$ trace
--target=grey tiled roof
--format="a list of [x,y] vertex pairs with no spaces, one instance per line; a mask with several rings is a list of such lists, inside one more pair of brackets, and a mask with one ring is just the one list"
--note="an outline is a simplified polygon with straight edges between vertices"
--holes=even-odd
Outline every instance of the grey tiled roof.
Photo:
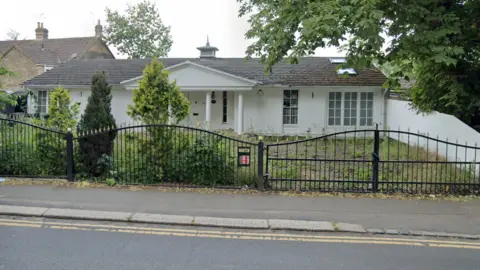
[[63,38],[55,39],[33,40],[0,41],[0,55],[4,53],[13,46],[15,46],[29,56],[36,64],[49,65],[53,66],[57,65],[61,62],[68,62],[74,53],[79,57],[85,53],[88,48],[90,48],[97,39],[96,37],[79,37],[77,38]]
[[[284,62],[275,65],[271,74],[264,74],[264,67],[258,59],[245,60],[244,58],[218,58],[214,60],[207,60],[196,58],[167,58],[159,59],[168,67],[188,60],[211,68],[245,78],[258,81],[264,84],[273,84],[307,86],[381,86],[385,80],[384,74],[375,69],[369,69],[357,70],[357,74],[346,78],[337,75],[334,64],[330,63],[329,59],[325,57],[307,57],[300,60],[300,64],[288,64]],[[93,60],[75,60],[62,64],[56,68],[25,82],[25,85],[90,85],[92,76],[97,71],[107,71],[109,84],[120,84],[120,82],[140,76],[144,67],[151,62],[151,59],[95,59]]]

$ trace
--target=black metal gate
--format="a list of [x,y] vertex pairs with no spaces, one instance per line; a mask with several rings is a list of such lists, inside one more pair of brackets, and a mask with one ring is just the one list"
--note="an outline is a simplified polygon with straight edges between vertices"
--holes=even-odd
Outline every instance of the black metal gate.
[[266,188],[274,190],[318,191],[336,192],[434,193],[479,194],[480,188],[480,164],[476,155],[480,158],[480,147],[459,144],[417,133],[373,129],[371,130],[353,130],[297,141],[268,144],[266,148]]

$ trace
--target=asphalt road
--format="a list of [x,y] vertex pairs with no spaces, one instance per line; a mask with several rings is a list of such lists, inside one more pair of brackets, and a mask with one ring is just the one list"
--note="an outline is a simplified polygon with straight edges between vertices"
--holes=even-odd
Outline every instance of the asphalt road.
[[356,243],[324,242],[310,242],[290,240],[278,240],[254,239],[246,240],[230,239],[220,236],[210,236],[206,233],[185,234],[185,236],[171,235],[160,235],[166,228],[158,228],[157,234],[147,233],[137,233],[140,229],[131,230],[126,227],[117,231],[110,231],[107,226],[87,229],[78,225],[66,226],[31,223],[13,223],[3,220],[0,224],[0,269],[36,269],[40,270],[69,269],[242,269],[380,269],[436,269],[480,269],[479,249],[423,246],[413,246],[401,244]]

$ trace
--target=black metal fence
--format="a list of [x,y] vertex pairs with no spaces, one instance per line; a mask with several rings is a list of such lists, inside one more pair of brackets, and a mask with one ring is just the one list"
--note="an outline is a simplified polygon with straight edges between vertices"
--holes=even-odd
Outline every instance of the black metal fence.
[[66,149],[67,145],[66,137],[67,133],[52,130],[36,126],[32,124],[10,119],[0,119],[0,176],[7,176],[37,178],[67,178],[67,162],[68,162]]
[[21,177],[65,178],[70,180],[109,181],[114,183],[134,185],[138,184],[147,185],[196,186],[239,188],[244,187],[274,190],[345,192],[422,193],[480,194],[480,164],[478,158],[480,147],[441,140],[422,134],[403,131],[375,130],[353,130],[302,140],[273,142],[269,143],[255,140],[251,142],[196,128],[166,125],[143,125],[77,134],[61,132],[10,119],[0,119],[0,176]]
[[318,191],[341,192],[371,192],[394,193],[424,193],[431,194],[442,193],[465,194],[480,194],[480,163],[476,155],[480,156],[480,147],[444,141],[421,134],[402,131],[376,130],[352,130],[299,141],[270,144],[266,146],[266,188],[276,190]]
[[[208,131],[189,127],[165,125],[139,125],[141,126],[126,127],[87,134],[82,134],[74,139],[75,171],[77,178],[112,178],[122,184],[151,184],[195,186],[224,187],[234,188],[247,186],[256,188],[258,177],[257,159],[258,155],[258,144],[239,140]],[[240,161],[238,157],[247,157]]]

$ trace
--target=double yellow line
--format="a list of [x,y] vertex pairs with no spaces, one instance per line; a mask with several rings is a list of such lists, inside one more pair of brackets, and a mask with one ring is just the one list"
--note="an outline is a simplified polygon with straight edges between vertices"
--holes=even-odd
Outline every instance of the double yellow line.
[[74,230],[104,232],[113,232],[149,235],[174,236],[187,237],[214,238],[248,240],[266,240],[289,241],[306,242],[329,243],[375,244],[382,245],[394,245],[451,248],[474,249],[480,249],[480,241],[462,241],[444,240],[422,239],[379,237],[370,237],[323,235],[293,234],[262,232],[246,232],[226,231],[204,230],[185,229],[163,228],[135,226],[108,225],[104,224],[73,223],[42,221],[0,219],[0,226],[19,227],[44,228],[67,230]]

